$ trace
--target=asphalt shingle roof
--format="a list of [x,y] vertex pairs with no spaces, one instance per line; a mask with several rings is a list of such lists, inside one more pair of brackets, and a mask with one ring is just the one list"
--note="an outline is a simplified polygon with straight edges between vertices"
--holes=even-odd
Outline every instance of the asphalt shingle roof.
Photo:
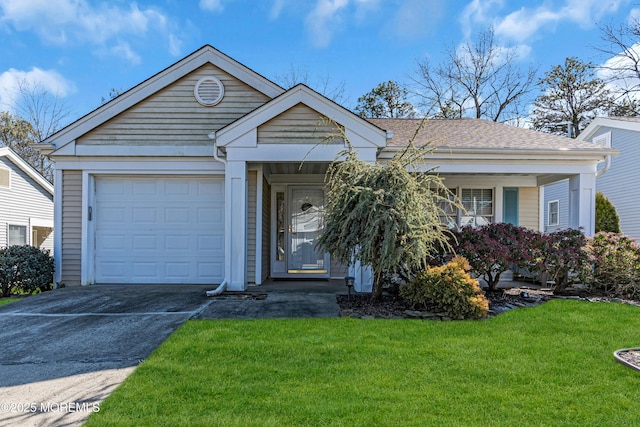
[[[594,144],[565,137],[480,119],[462,118],[464,119],[431,119],[425,120],[423,129],[419,131],[415,141],[416,145],[420,146],[430,143],[437,148],[468,149],[508,149],[564,151],[569,150],[599,150],[603,149]],[[394,132],[393,138],[388,143],[388,147],[398,147],[405,146],[414,135],[423,119],[366,119],[371,123],[382,129]]]

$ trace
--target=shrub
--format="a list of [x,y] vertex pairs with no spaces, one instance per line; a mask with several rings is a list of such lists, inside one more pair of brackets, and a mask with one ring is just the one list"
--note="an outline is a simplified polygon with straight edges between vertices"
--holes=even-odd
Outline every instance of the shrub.
[[623,234],[615,233],[599,232],[584,245],[588,261],[581,273],[581,277],[591,292],[614,296],[634,298],[640,296],[640,247],[631,239]]
[[477,277],[482,277],[486,282],[490,291],[495,291],[499,282],[501,274],[514,266],[526,268],[532,264],[534,255],[531,243],[537,233],[525,228],[506,223],[490,223],[477,228],[466,226],[455,233],[456,242],[454,246],[455,252],[468,260],[472,273]]
[[620,219],[615,207],[611,201],[601,192],[597,192],[595,202],[596,209],[595,216],[595,232],[605,232],[620,233]]
[[415,306],[426,307],[430,304],[436,305],[438,311],[444,312],[448,316],[455,319],[476,318],[485,317],[488,312],[488,302],[479,285],[478,280],[471,277],[468,272],[470,268],[468,261],[462,257],[456,257],[444,266],[428,267],[417,275],[409,284],[401,288],[401,295]]
[[3,297],[8,296],[13,292],[19,292],[30,293],[36,290],[44,291],[52,288],[54,265],[53,260],[48,251],[44,251],[32,246],[11,246],[6,248],[0,249],[0,292]]

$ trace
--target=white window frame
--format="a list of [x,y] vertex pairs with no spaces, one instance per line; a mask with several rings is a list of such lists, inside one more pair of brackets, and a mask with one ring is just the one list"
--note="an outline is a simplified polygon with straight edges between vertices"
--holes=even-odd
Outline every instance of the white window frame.
[[8,183],[6,186],[1,184],[0,183],[0,188],[9,189],[11,189],[12,178],[11,169],[4,166],[0,165],[0,171],[6,171],[8,174]]
[[[459,227],[466,225],[471,225],[475,228],[484,224],[478,224],[477,218],[487,218],[488,216],[489,223],[493,223],[495,219],[496,189],[493,187],[460,187],[457,193],[460,201],[463,203],[463,192],[466,190],[491,190],[491,215],[478,215],[474,213],[473,215],[465,214],[459,210],[458,215],[457,222]],[[462,224],[462,217],[473,217],[473,224]]]
[[[560,221],[559,220],[559,200],[553,200],[548,202],[547,211],[547,225],[550,226],[558,226]],[[556,213],[555,211],[556,218],[555,222],[552,222],[552,216],[551,207],[554,203],[556,206]]]
[[30,228],[28,225],[22,224],[13,224],[9,223],[8,225],[7,223],[7,246],[11,246],[14,245],[11,241],[11,227],[22,227],[24,230],[24,239],[25,245],[29,245],[30,241],[29,237]]

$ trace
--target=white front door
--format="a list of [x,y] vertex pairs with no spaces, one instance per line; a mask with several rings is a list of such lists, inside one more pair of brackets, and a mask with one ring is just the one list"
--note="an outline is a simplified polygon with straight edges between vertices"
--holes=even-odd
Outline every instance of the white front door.
[[329,278],[329,254],[316,249],[315,243],[324,226],[324,210],[325,200],[324,191],[321,186],[283,186],[274,192],[275,217],[272,226],[276,230],[274,242],[271,277]]

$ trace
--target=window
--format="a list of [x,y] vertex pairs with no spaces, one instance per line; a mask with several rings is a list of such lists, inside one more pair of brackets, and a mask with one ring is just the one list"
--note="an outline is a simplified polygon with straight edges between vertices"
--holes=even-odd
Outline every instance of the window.
[[465,212],[462,213],[460,220],[460,226],[470,225],[475,227],[487,224],[493,222],[493,189],[462,189],[461,194],[461,199]]
[[17,245],[27,245],[27,226],[13,225],[10,224],[8,227],[8,246]]
[[11,173],[10,169],[5,169],[7,168],[0,167],[0,188],[10,188],[10,175]]
[[[457,209],[449,203],[444,200],[438,202],[439,207],[444,211],[444,215],[440,215],[440,223],[447,225],[447,227],[451,229],[456,228],[457,224],[457,215],[458,217]],[[450,203],[454,201],[457,195],[457,190],[457,188],[449,189],[449,194],[439,193],[440,196],[444,198],[445,197],[450,200]]]
[[558,226],[559,224],[559,200],[554,200],[556,201],[552,201],[548,202],[548,225],[551,226]]

